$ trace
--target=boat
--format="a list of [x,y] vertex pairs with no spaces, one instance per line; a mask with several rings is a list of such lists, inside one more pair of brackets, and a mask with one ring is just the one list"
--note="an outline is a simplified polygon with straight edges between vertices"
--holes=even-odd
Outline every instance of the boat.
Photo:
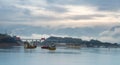
[[54,45],[49,46],[49,48],[47,49],[52,50],[56,50],[56,45],[52,44]]
[[40,48],[44,49],[48,49],[50,47],[48,46],[43,46]]
[[53,50],[56,50],[56,46],[54,45],[47,45],[45,46],[40,47],[43,49]]
[[33,49],[37,47],[37,46],[33,44],[32,46],[29,42],[24,42],[24,48],[29,49]]
[[47,49],[52,50],[56,50],[56,47],[50,47]]

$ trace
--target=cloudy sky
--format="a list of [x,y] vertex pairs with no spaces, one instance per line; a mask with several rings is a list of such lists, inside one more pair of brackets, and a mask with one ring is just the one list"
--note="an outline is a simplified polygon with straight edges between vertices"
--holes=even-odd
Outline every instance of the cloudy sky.
[[86,40],[93,39],[97,39],[106,42],[114,42],[120,43],[119,38],[120,40],[120,4],[120,0],[0,0],[0,33],[4,33],[7,32],[11,34],[18,35],[22,37],[30,37],[35,38],[53,36],[65,36],[76,37],[81,38]]

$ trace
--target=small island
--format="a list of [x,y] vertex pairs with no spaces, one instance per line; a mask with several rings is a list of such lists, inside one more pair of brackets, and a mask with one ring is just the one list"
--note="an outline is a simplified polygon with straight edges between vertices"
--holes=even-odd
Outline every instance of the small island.
[[42,41],[42,45],[48,45],[54,43],[58,46],[62,46],[73,47],[86,47],[99,48],[120,48],[120,44],[116,43],[104,42],[100,42],[102,41],[92,39],[89,41],[83,40],[78,38],[66,37],[56,37],[52,36],[48,38],[43,42]]
[[19,46],[21,45],[22,41],[19,37],[15,36],[11,36],[7,34],[0,34],[0,49],[2,47],[6,47]]

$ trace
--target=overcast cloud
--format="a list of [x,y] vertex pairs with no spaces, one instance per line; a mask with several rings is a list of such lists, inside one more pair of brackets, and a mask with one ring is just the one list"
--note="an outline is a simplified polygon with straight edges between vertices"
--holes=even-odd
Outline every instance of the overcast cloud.
[[[27,33],[30,36],[34,35],[34,37],[39,34],[42,35],[42,34],[47,35],[47,38],[50,35],[67,36],[78,37],[86,39],[96,38],[101,40],[103,41],[118,42],[119,44],[120,40],[119,42],[120,33],[119,35],[120,28],[118,28],[120,25],[120,4],[120,0],[34,0],[0,0],[0,32],[2,33],[6,31],[4,30],[10,31],[14,31],[14,34],[22,36],[26,35],[27,37]],[[114,27],[115,29],[111,31]],[[29,31],[30,33],[27,32]],[[20,32],[21,31],[23,32]]]

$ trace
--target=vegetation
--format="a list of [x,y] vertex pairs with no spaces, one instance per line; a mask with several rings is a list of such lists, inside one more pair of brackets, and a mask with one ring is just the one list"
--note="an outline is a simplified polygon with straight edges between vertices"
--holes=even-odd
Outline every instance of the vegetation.
[[47,45],[54,43],[61,44],[65,43],[64,44],[67,46],[71,46],[69,45],[75,46],[88,47],[98,47],[96,48],[102,47],[106,48],[110,47],[114,47],[115,48],[120,47],[120,45],[116,43],[102,42],[98,40],[93,40],[93,39],[89,41],[83,40],[78,38],[64,37],[65,38],[59,37],[51,37],[47,38],[44,42],[41,43]]
[[13,37],[7,34],[0,34],[0,47],[4,47],[9,46],[7,47],[12,46],[19,46],[22,41],[20,40],[21,39],[15,36],[13,36]]

